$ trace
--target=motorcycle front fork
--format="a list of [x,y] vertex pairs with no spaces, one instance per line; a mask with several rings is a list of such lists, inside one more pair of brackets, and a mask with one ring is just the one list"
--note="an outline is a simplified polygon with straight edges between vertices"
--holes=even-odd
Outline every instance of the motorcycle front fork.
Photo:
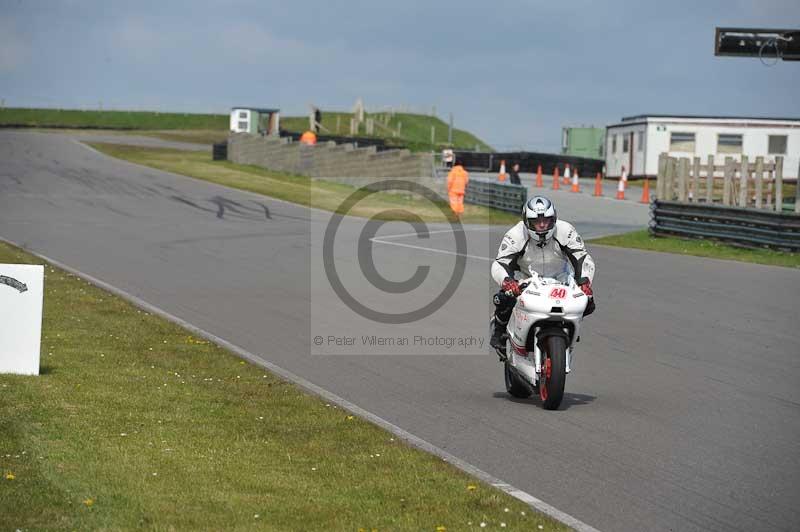
[[[534,358],[535,371],[537,376],[541,374],[543,362],[542,360],[543,356],[542,351],[538,348],[538,341],[536,345],[535,343]],[[572,358],[575,346],[574,345],[567,348],[566,357],[566,373],[569,374],[571,370],[571,366]]]

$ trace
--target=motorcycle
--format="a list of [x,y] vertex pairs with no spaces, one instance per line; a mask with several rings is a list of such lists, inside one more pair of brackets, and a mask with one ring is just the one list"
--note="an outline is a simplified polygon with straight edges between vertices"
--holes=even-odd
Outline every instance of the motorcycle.
[[[520,281],[521,293],[517,300],[506,328],[505,352],[499,347],[497,353],[504,365],[505,386],[510,395],[520,398],[528,398],[534,393],[538,394],[545,409],[556,410],[563,400],[566,376],[571,370],[575,346],[580,340],[580,327],[589,299],[568,273],[564,272],[556,277],[533,277]],[[494,316],[489,326],[494,325]]]

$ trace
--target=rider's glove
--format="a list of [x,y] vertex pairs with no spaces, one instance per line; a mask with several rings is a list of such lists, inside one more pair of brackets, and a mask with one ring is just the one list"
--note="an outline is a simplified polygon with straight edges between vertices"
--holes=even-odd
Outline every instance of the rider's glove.
[[501,291],[503,292],[508,296],[516,297],[520,295],[521,291],[518,281],[510,277],[506,277],[503,281],[501,285]]
[[579,285],[579,286],[584,293],[589,297],[593,297],[593,291],[592,289],[591,282],[587,280],[584,283]]

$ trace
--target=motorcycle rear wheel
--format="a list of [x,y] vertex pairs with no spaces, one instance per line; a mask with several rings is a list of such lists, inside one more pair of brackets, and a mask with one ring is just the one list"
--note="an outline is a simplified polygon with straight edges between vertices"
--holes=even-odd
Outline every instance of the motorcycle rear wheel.
[[566,342],[563,337],[554,335],[546,338],[544,355],[545,357],[539,384],[539,394],[544,408],[548,410],[556,410],[560,405],[563,398],[566,376]]

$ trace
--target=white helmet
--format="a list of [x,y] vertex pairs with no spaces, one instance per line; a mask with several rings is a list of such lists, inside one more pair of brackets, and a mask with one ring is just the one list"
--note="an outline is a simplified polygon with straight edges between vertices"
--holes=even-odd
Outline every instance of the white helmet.
[[528,200],[523,208],[522,217],[526,227],[531,235],[536,235],[539,245],[545,245],[554,234],[557,218],[556,210],[552,202],[547,198],[543,196],[535,196]]

